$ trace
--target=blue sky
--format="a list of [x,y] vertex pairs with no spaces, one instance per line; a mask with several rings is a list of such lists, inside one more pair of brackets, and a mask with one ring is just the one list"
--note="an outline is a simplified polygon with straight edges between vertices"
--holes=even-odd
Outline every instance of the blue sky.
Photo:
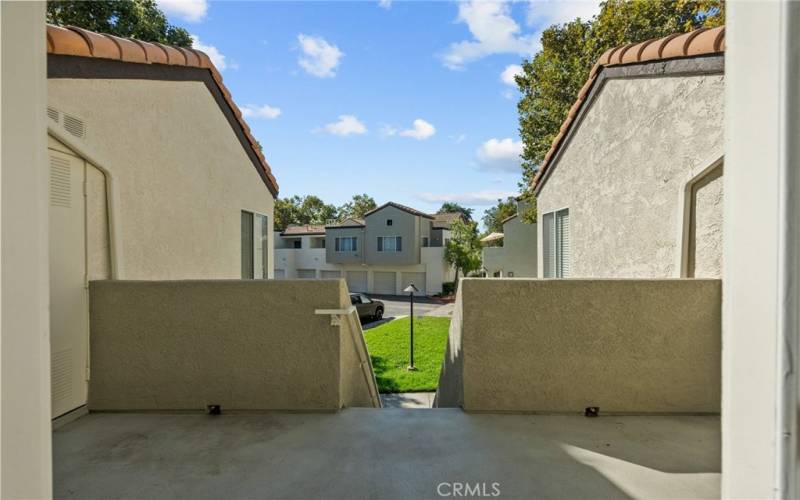
[[394,201],[433,212],[445,201],[455,201],[474,208],[478,217],[501,196],[515,194],[520,176],[516,105],[518,94],[510,79],[523,59],[538,51],[540,31],[550,24],[597,13],[597,2],[572,1],[514,2],[246,2],[194,0],[159,0],[171,23],[187,28],[195,38],[195,46],[209,53],[222,73],[225,82],[261,144],[281,188],[280,197],[313,194],[337,206],[358,193],[368,193],[379,203]]

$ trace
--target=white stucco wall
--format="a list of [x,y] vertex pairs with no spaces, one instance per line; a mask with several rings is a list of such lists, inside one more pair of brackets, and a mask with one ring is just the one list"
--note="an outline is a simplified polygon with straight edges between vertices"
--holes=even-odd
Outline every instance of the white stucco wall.
[[692,189],[693,204],[691,218],[691,231],[692,237],[689,255],[688,276],[700,278],[717,277],[722,275],[723,198],[723,167],[719,166],[695,184]]
[[[608,80],[592,103],[585,116],[538,195],[539,215],[563,208],[569,208],[571,229],[571,277],[657,278],[679,277],[680,247],[678,232],[680,198],[689,172],[717,160],[721,156],[723,139],[723,75],[699,75],[617,79]],[[707,277],[720,277],[718,264],[716,270],[708,273]],[[539,256],[539,270],[543,266]]]
[[216,279],[241,277],[241,210],[267,214],[270,225],[268,229],[269,277],[273,268],[273,199],[214,99],[203,83],[137,80],[49,79],[48,84],[48,105],[86,121],[86,139],[75,141],[90,151],[95,163],[111,175],[114,186],[113,222],[118,244],[114,250],[120,279]]

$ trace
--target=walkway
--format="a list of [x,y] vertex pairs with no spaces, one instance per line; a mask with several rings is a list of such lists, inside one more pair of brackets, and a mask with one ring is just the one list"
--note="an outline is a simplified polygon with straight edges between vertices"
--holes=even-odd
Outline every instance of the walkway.
[[90,414],[54,432],[54,494],[56,498],[149,498],[376,499],[436,499],[465,483],[491,493],[494,485],[503,499],[556,498],[719,498],[720,438],[718,417],[601,417],[468,414],[456,409],[413,411],[398,409],[350,409],[334,414],[269,413],[213,416],[180,414]]

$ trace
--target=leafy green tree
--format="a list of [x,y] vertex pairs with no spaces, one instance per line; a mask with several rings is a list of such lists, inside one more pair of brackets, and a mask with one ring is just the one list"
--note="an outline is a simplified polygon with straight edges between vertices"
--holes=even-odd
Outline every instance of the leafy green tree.
[[378,207],[374,199],[370,196],[366,194],[357,194],[352,197],[351,201],[341,205],[338,209],[338,216],[343,219],[348,218],[363,218],[364,214]]
[[169,24],[165,15],[157,6],[155,0],[77,0],[59,1],[47,0],[47,22],[58,25],[72,25],[94,31],[151,42],[157,42],[189,48],[192,44],[191,36],[186,29]]
[[437,212],[437,214],[450,213],[461,213],[466,221],[472,221],[473,209],[464,207],[458,203],[452,202],[444,202],[441,207]]
[[517,200],[513,197],[508,197],[506,200],[498,199],[497,205],[485,211],[482,220],[487,233],[496,232],[503,232],[503,220],[517,213]]
[[520,187],[526,191],[581,88],[588,78],[589,72],[596,61],[606,50],[624,44],[644,41],[678,32],[687,32],[700,27],[715,27],[724,23],[724,2],[720,0],[682,0],[664,1],[642,0],[608,0],[602,4],[600,13],[592,20],[577,20],[560,25],[554,25],[544,30],[541,40],[542,50],[532,58],[523,62],[523,74],[517,76],[516,80],[522,96],[518,104],[520,132],[523,143],[523,177]]
[[447,242],[445,248],[444,257],[447,262],[455,267],[455,286],[457,291],[459,278],[459,273],[465,275],[480,268],[481,264],[481,247],[478,235],[477,226],[476,222],[466,222],[459,220],[455,220],[451,226],[451,230],[450,238]]
[[337,218],[337,209],[333,205],[327,204],[317,196],[311,195],[302,197],[296,195],[289,198],[276,199],[274,213],[276,230],[283,231],[288,225],[293,224],[301,225],[310,224],[320,225],[325,224],[328,220]]

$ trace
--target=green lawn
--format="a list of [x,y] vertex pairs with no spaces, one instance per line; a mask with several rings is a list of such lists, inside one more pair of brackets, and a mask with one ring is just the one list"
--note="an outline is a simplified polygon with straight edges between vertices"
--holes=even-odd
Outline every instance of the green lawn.
[[450,319],[445,317],[424,317],[414,318],[414,352],[416,371],[410,371],[406,369],[409,364],[409,317],[389,322],[365,331],[364,335],[369,350],[380,393],[427,391],[436,390],[447,341]]

